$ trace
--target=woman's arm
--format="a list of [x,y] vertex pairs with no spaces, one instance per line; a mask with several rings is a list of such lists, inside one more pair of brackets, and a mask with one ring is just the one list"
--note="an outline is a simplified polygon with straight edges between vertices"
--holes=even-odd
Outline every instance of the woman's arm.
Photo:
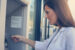
[[35,41],[31,40],[28,39],[22,36],[18,35],[14,35],[13,37],[12,35],[12,38],[15,42],[19,42],[20,41],[25,43],[29,45],[34,48],[35,48]]
[[24,38],[26,39],[22,41],[29,45],[33,47],[34,49],[35,47],[35,41]]
[[19,42],[20,41],[25,43],[29,45],[34,48],[36,49],[34,50],[46,50],[47,47],[49,42],[49,39],[48,39],[44,41],[43,42],[30,40],[22,36],[18,35],[14,35],[13,37],[12,35],[12,39],[16,42]]

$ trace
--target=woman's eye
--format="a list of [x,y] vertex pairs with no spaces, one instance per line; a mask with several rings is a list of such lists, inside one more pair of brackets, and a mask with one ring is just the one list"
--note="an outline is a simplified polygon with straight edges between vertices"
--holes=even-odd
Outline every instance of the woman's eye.
[[46,15],[47,14],[50,12],[46,11]]

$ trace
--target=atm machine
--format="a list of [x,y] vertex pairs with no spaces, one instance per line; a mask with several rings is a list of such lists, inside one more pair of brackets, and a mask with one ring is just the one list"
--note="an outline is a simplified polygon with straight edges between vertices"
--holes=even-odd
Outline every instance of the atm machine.
[[11,39],[11,36],[14,35],[18,35],[25,36],[26,34],[27,18],[28,12],[28,5],[26,4],[27,3],[20,0],[7,0],[7,4],[6,15],[6,19],[5,32],[5,39],[6,49],[4,50],[25,50],[25,43],[20,42],[16,43]]

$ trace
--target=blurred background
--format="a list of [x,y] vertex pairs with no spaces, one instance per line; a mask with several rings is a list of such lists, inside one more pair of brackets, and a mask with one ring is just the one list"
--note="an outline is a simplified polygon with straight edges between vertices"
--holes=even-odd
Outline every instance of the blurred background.
[[[44,19],[45,13],[43,9],[44,2],[47,0],[0,0],[0,50],[35,50],[33,48],[28,45],[25,44],[20,42],[16,43],[15,44],[11,38],[12,35],[21,35],[26,37],[27,38],[32,39],[30,40],[42,41],[50,37],[51,37],[51,36],[56,29],[58,29],[58,28],[54,26],[49,24],[47,19],[45,17]],[[75,21],[75,2],[74,4],[75,0],[67,0],[69,7],[70,7],[73,18]]]

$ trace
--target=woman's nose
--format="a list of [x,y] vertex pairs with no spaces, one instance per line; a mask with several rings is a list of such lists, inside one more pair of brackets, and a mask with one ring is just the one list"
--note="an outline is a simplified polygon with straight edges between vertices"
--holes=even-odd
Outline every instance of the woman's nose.
[[43,16],[46,18],[47,18],[47,16]]
[[43,16],[46,18],[47,18],[47,15]]

